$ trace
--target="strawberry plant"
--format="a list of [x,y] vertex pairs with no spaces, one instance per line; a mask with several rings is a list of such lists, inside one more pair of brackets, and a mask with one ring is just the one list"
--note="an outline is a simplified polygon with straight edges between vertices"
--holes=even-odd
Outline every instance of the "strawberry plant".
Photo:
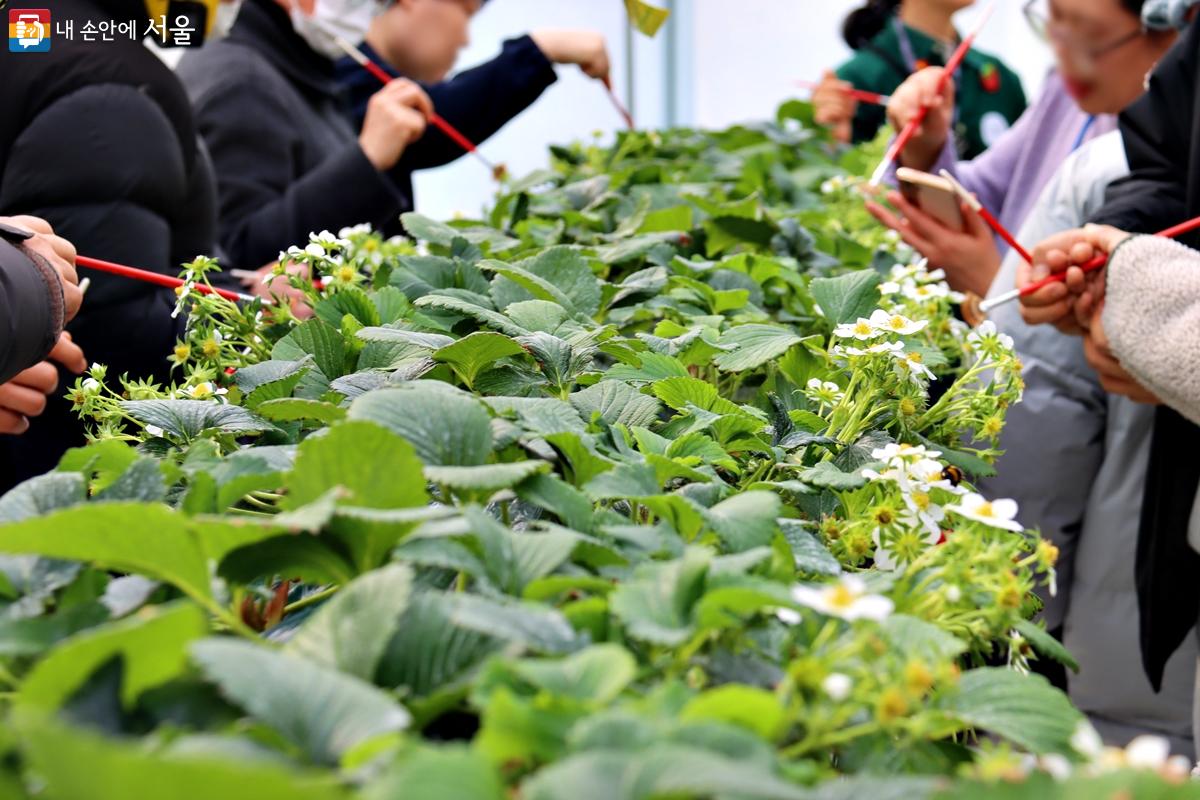
[[[411,239],[386,241],[366,228],[319,234],[282,254],[277,272],[312,314],[283,302],[239,305],[186,288],[179,294],[189,333],[176,347],[177,381],[168,386],[123,380],[97,365],[70,393],[94,440],[0,501],[0,683],[4,683],[1,783],[9,796],[95,799],[139,797],[439,798],[882,797],[1005,796],[1017,780],[1021,797],[1155,795],[1183,773],[1152,740],[1107,752],[1066,697],[1028,670],[1030,659],[1072,660],[1035,622],[1038,587],[1052,588],[1056,549],[1020,525],[1014,504],[971,492],[970,477],[988,473],[1007,408],[1021,397],[1020,369],[1008,339],[986,325],[972,332],[953,316],[959,297],[870,223],[850,193],[874,153],[838,153],[806,123],[807,107],[789,104],[774,123],[715,132],[683,130],[621,134],[615,144],[554,148],[550,168],[511,184],[482,221],[404,218]],[[216,264],[204,258],[186,267],[188,284],[207,282]]]

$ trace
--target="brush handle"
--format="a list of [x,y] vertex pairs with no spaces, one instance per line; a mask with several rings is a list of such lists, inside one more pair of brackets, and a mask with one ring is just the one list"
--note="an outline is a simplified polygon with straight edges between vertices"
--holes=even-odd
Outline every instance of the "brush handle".
[[[891,99],[890,95],[887,95],[854,88],[843,89],[843,93],[859,101],[871,104],[886,106]],[[796,85],[802,88],[814,91],[820,87],[820,84],[808,81],[796,81]]]
[[635,130],[635,126],[633,118],[630,112],[617,96],[613,88],[610,78],[606,76],[601,80],[604,86],[612,103],[618,112],[623,118],[629,130]]
[[[184,286],[186,282],[174,277],[83,256],[76,256],[76,265],[82,267],[168,288],[178,288]],[[213,293],[234,302],[255,300],[252,296],[217,288],[211,288],[202,284],[194,284],[196,291],[206,294]]]

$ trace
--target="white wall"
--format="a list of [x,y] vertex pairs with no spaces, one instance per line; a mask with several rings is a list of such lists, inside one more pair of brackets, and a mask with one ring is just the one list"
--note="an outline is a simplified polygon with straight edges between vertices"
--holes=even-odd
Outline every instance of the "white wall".
[[[840,25],[846,13],[861,3],[850,0],[700,0],[684,0],[693,6],[693,40],[697,52],[692,90],[695,96],[695,122],[703,126],[723,126],[737,121],[761,117],[781,101],[798,95],[793,80],[818,80],[823,70],[844,61],[851,53],[840,38]],[[999,0],[998,10],[979,40],[979,47],[1000,56],[1021,75],[1028,93],[1037,91],[1049,62],[1049,53],[1028,28],[1021,13],[1019,0]],[[957,24],[963,35],[975,26],[980,6],[960,14]]]

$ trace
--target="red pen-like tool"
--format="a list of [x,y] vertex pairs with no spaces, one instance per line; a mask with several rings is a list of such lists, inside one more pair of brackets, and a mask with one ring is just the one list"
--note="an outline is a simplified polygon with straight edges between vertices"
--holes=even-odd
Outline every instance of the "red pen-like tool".
[[[893,143],[872,176],[869,186],[874,189],[880,185],[890,165],[895,162],[921,126],[930,111],[930,106],[922,105],[918,112],[907,124]],[[958,70],[977,37],[986,25],[995,10],[995,0],[985,10],[976,28],[962,41],[945,66],[936,87],[936,93],[940,95]]]
[[[436,127],[465,151],[477,159],[500,181],[508,171],[503,167],[495,164],[481,154],[474,143],[438,114],[431,112],[428,116],[428,122]],[[379,65],[374,62],[357,48],[344,39],[337,37],[336,42],[354,61],[385,85],[394,79]]]
[[613,88],[610,78],[606,77],[602,81],[604,86],[611,101],[617,111],[623,118],[629,130],[635,130],[635,125],[634,120],[630,112],[617,96]]
[[[1014,301],[1032,294],[1049,285],[1066,281],[1067,272],[1061,272],[1053,274],[1022,289],[1017,289],[984,302],[980,306],[980,310],[985,313],[997,307]],[[1196,230],[1200,229],[1200,217],[1194,219],[1164,230],[1155,236],[1163,238],[1174,238]],[[1097,271],[1107,265],[1108,255],[1101,255],[1084,264],[1080,268],[1085,274]]]
[[[883,94],[857,89],[845,89],[845,94],[861,102],[878,105],[886,106],[891,99],[890,95]],[[808,81],[795,81],[796,85],[802,88],[814,91],[820,87],[819,83]]]
[[[83,256],[77,256],[75,262],[77,266],[169,288],[178,288],[186,285],[183,280],[170,276]],[[202,284],[193,284],[196,291],[206,294],[214,293],[224,298],[235,302],[244,301],[248,302],[257,299],[250,295],[217,288],[211,288]]]

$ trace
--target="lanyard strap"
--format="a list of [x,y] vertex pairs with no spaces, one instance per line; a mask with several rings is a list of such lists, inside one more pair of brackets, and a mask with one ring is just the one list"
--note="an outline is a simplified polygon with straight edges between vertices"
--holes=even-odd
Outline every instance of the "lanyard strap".
[[1089,115],[1081,129],[1070,151],[1074,152],[1080,148],[1084,143],[1088,135],[1096,120],[1096,115]]

